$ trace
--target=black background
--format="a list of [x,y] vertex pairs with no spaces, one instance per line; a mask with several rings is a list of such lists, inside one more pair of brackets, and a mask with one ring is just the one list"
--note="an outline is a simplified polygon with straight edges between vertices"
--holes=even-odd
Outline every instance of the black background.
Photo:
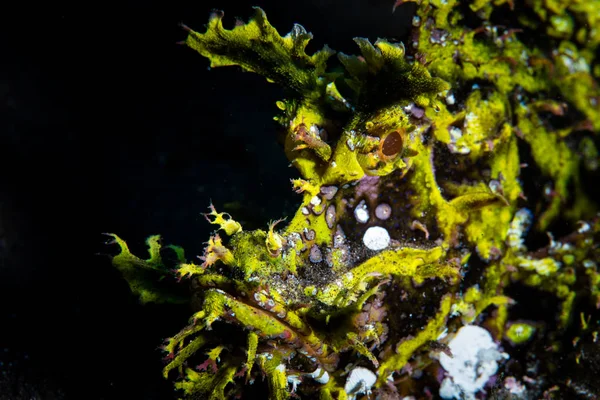
[[225,10],[225,26],[233,27],[235,16],[247,20],[254,4],[262,7],[273,25],[284,35],[298,21],[316,36],[308,48],[309,54],[326,44],[345,53],[356,53],[353,36],[402,38],[412,17],[410,4],[391,13],[393,1],[215,1],[138,1],[65,3],[61,2],[5,4],[0,16],[0,399],[60,398],[91,399],[166,399],[175,397],[171,383],[162,379],[159,344],[184,326],[190,314],[186,307],[140,306],[106,256],[96,254],[111,252],[100,232],[115,232],[128,241],[133,251],[143,256],[145,237],[159,232],[167,242],[185,246],[188,255],[200,254],[212,228],[201,215],[212,200],[222,210],[227,202],[237,202],[237,216],[248,228],[265,227],[268,220],[291,214],[300,197],[291,192],[289,178],[296,177],[277,143],[274,102],[282,97],[280,89],[261,78],[233,67],[209,70],[207,60],[176,42],[186,38],[179,22],[201,32],[212,8]]

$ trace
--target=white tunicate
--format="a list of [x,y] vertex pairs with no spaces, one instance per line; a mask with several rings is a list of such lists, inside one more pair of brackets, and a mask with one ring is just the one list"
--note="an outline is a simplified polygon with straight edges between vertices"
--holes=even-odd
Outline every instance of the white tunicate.
[[349,395],[348,399],[355,399],[358,394],[371,394],[371,388],[376,382],[377,378],[375,374],[368,369],[361,367],[355,367],[350,373],[347,379],[344,387],[344,391]]
[[368,222],[369,218],[369,214],[368,209],[364,200],[363,199],[356,207],[354,211],[354,213],[356,220],[360,223],[364,223]]
[[491,335],[486,329],[472,325],[467,325],[458,330],[454,338],[449,342],[448,346],[452,356],[448,356],[445,352],[440,353],[440,363],[448,375],[443,381],[440,388],[440,396],[445,399],[475,399],[475,394],[483,389],[488,380],[497,372],[498,366],[497,360],[508,357],[507,353],[500,353],[498,346],[493,340]]
[[382,250],[388,247],[390,243],[391,239],[388,232],[385,228],[377,226],[373,226],[368,228],[365,233],[363,237],[363,242],[365,246],[371,250],[377,251]]

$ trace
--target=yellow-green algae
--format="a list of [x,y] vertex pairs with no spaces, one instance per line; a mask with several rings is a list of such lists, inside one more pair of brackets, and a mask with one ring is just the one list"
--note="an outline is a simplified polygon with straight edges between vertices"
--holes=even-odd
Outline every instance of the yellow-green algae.
[[[582,169],[595,170],[598,166],[594,136],[600,129],[598,69],[592,67],[600,38],[599,1],[472,1],[462,5],[456,0],[422,0],[418,1],[408,44],[355,38],[361,56],[337,55],[346,73],[328,73],[327,61],[335,52],[327,47],[310,56],[303,51],[312,36],[298,24],[282,38],[258,7],[249,22],[225,30],[221,11],[211,15],[205,34],[189,30],[184,44],[209,59],[212,67],[238,65],[286,88],[287,99],[276,103],[285,137],[284,151],[301,176],[291,184],[303,199],[291,220],[271,222],[266,230],[246,231],[230,216],[211,207],[206,217],[228,237],[211,236],[200,265],[186,260],[182,250],[170,245],[178,258],[177,277],[190,283],[200,302],[187,327],[165,343],[167,377],[175,369],[186,376],[175,385],[188,397],[226,399],[264,385],[271,399],[290,398],[352,399],[359,395],[419,396],[436,381],[437,357],[457,329],[469,323],[487,327],[497,340],[523,347],[539,336],[558,352],[560,338],[572,324],[575,309],[593,310],[596,320],[581,316],[582,334],[597,339],[597,311],[600,306],[600,274],[597,266],[600,223],[582,185]],[[131,254],[124,240],[112,234],[121,251],[113,260],[142,302],[176,301],[152,285],[146,273],[167,274],[158,237],[148,238],[150,258],[144,261]],[[516,302],[506,292],[515,285],[546,293],[557,300],[553,324],[520,321],[511,311]],[[558,221],[571,226],[573,233],[558,240],[549,233],[548,246],[529,250],[524,241],[533,222],[532,235],[543,234]],[[376,385],[347,394],[344,381],[354,367],[367,367],[377,375]],[[362,240],[368,228],[383,227],[392,239],[381,247],[371,247]],[[514,27],[494,24],[495,11],[511,15],[514,8],[531,11],[512,15]],[[539,42],[520,40],[522,30],[546,34]],[[474,28],[464,24],[465,12],[475,12],[481,25]],[[544,183],[544,187],[528,187],[522,175],[530,175]],[[333,113],[346,115],[343,128],[331,120]],[[416,368],[427,377],[416,378]],[[528,153],[526,166],[520,152]]]

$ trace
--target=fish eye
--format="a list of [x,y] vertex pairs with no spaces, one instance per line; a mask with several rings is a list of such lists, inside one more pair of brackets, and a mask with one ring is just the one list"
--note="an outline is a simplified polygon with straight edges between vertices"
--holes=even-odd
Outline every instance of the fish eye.
[[391,158],[395,156],[401,152],[403,148],[403,139],[401,135],[398,131],[393,131],[384,138],[381,145],[381,153],[387,158]]

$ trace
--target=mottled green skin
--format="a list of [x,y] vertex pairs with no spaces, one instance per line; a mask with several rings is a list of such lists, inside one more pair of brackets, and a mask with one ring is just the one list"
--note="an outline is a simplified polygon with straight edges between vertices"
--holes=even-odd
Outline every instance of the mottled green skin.
[[[238,65],[286,88],[288,98],[277,103],[285,138],[284,151],[301,176],[292,185],[303,197],[301,206],[289,222],[275,221],[265,230],[246,232],[233,218],[212,208],[207,217],[230,237],[211,236],[201,265],[187,262],[178,248],[178,277],[191,282],[199,302],[189,325],[163,346],[168,355],[165,376],[175,368],[187,374],[176,386],[187,395],[223,399],[251,389],[243,383],[265,382],[271,399],[285,399],[293,393],[305,398],[342,399],[354,397],[343,389],[347,372],[355,366],[367,367],[378,374],[372,393],[392,396],[421,395],[424,385],[435,384],[436,354],[443,350],[454,332],[464,324],[480,324],[508,345],[521,346],[539,340],[553,347],[577,314],[582,319],[580,334],[596,337],[597,322],[587,314],[600,308],[600,280],[597,245],[600,223],[594,217],[595,208],[581,187],[580,168],[597,169],[597,153],[592,134],[600,130],[598,71],[590,71],[598,41],[597,30],[580,27],[581,21],[596,21],[598,12],[574,1],[557,3],[554,8],[533,1],[531,19],[515,18],[515,28],[545,28],[554,47],[552,53],[519,40],[516,31],[503,31],[488,21],[495,7],[508,10],[511,1],[473,2],[460,8],[457,0],[419,2],[407,51],[402,44],[356,38],[361,56],[337,55],[347,71],[344,75],[327,73],[327,59],[335,53],[327,47],[309,57],[303,50],[312,36],[297,24],[287,36],[281,37],[258,8],[249,23],[227,30],[222,27],[222,14],[212,14],[205,33],[190,32],[185,44],[210,60],[212,67]],[[512,320],[511,307],[515,302],[504,292],[516,283],[548,293],[558,300],[555,325],[543,328],[544,322]],[[136,268],[161,271],[159,241],[150,240],[151,259],[144,261],[132,255],[122,240],[114,236],[122,251],[113,261],[143,301],[158,301],[165,298],[135,274]],[[570,223],[575,233],[540,249],[528,249],[523,242],[530,214],[520,209],[530,207],[536,232],[545,232],[555,222]],[[386,229],[393,240],[382,250],[368,249],[362,239],[366,229],[377,225]],[[536,169],[536,179],[546,183],[545,193],[530,201],[524,197],[537,190],[523,186],[522,168]],[[481,29],[467,28],[461,21],[467,5],[481,18]],[[354,216],[356,207],[366,207],[370,220],[360,223]],[[527,150],[534,165],[523,166],[518,147]],[[226,328],[248,337],[245,342],[220,333]],[[374,211],[383,202],[391,207],[387,219]],[[425,371],[425,379],[411,379],[414,368]],[[569,121],[556,129],[550,117]],[[575,9],[577,18],[566,21]],[[200,369],[189,368],[197,361]]]

